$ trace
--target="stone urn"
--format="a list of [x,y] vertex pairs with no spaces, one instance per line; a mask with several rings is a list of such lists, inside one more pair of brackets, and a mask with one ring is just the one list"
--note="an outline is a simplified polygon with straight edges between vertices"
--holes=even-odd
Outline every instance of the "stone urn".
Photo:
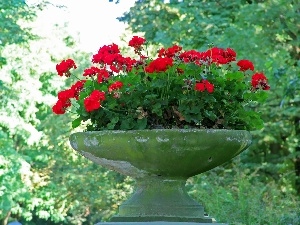
[[251,136],[249,132],[244,130],[204,129],[159,129],[153,130],[109,131],[80,132],[71,134],[70,141],[72,148],[88,159],[102,166],[133,178],[137,181],[135,191],[129,199],[120,205],[118,214],[114,216],[108,224],[157,224],[157,221],[163,221],[168,224],[188,224],[211,223],[213,222],[212,218],[205,216],[203,207],[189,196],[185,190],[185,183],[188,178],[212,169],[228,161],[246,149],[251,144]]

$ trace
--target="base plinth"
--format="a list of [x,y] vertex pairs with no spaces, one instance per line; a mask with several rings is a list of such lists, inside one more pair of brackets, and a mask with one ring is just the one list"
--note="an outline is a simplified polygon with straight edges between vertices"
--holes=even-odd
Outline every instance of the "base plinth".
[[[95,224],[96,225],[207,225],[207,223],[203,223],[185,222],[163,222],[157,221],[155,222],[103,222]],[[221,223],[213,223],[213,225],[227,225],[229,224]]]
[[223,223],[199,223],[181,222],[163,222],[158,221],[154,222],[105,222],[94,224],[97,225],[227,225],[229,224]]
[[146,221],[149,222],[163,221],[168,222],[187,222],[192,223],[190,222],[197,223],[205,223],[205,224],[209,223],[213,223],[213,219],[208,217],[207,218],[203,217],[202,218],[194,217],[196,218],[186,217],[178,217],[172,216],[174,217],[160,216],[150,216],[132,217],[123,217],[115,216],[109,221],[116,222],[128,222],[132,221],[139,222],[137,221],[144,222]]

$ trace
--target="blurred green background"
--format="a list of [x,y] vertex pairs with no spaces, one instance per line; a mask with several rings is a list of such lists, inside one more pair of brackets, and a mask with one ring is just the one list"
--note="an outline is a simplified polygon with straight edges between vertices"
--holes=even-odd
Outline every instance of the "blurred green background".
[[[233,0],[229,1],[215,0],[138,0],[130,10],[117,19],[129,26],[120,39],[126,40],[134,34],[141,34],[154,46],[169,46],[176,43],[187,49],[205,49],[211,43],[219,47],[230,47],[236,50],[239,58],[251,59],[254,63],[257,71],[263,71],[268,78],[271,86],[268,103],[255,108],[263,114],[265,126],[261,131],[252,132],[254,138],[252,146],[238,157],[224,165],[213,170],[189,179],[187,185],[190,194],[205,206],[206,211],[219,222],[242,225],[269,224],[300,225],[300,55],[299,41],[300,23],[300,2],[296,0]],[[70,34],[65,27],[55,26],[48,37],[38,35],[30,25],[36,20],[38,13],[42,13],[51,3],[43,1],[33,7],[27,5],[24,0],[0,0],[0,225],[6,225],[11,221],[17,220],[24,225],[90,225],[100,221],[107,221],[116,211],[118,206],[133,190],[133,180],[95,165],[74,152],[69,146],[68,137],[71,132],[72,115],[57,116],[52,114],[51,107],[54,102],[57,91],[67,86],[55,73],[55,65],[63,59],[70,57],[80,63],[79,72],[87,65],[91,55],[78,47],[76,36]],[[93,36],[93,29],[102,29],[95,26],[90,32]],[[118,4],[117,0],[109,4]]]

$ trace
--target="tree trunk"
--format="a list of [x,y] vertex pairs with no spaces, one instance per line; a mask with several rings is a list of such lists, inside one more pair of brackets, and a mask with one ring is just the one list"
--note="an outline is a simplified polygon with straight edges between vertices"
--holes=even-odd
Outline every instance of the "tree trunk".
[[[296,156],[294,164],[296,178],[295,183],[295,187],[297,191],[297,192],[300,196],[300,146],[298,145],[295,150],[297,155]],[[300,139],[300,117],[295,117],[294,121],[295,129],[295,136]]]
[[9,211],[5,217],[5,219],[4,217],[1,221],[0,219],[1,225],[7,225],[9,217],[10,217],[11,211]]

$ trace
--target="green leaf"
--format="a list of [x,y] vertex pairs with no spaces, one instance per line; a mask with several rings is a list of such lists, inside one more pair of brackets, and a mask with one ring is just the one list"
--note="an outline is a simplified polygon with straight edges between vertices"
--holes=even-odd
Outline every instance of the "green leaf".
[[114,129],[116,125],[119,121],[119,117],[118,117],[115,115],[107,125],[107,128],[112,130],[113,129]]
[[228,73],[226,74],[226,78],[232,80],[242,80],[246,77],[245,76],[242,72],[235,72],[233,73]]
[[197,107],[195,106],[190,108],[190,113],[197,114],[199,114],[201,110],[203,107],[203,105],[198,105]]
[[253,92],[248,91],[250,92],[246,92],[243,94],[243,98],[246,100],[253,100],[255,93]]
[[78,118],[72,121],[72,128],[76,128],[76,127],[80,126],[82,119],[81,117]]
[[137,121],[136,128],[140,130],[145,129],[147,125],[147,119],[145,118],[141,118],[143,119],[138,119]]
[[161,103],[155,103],[153,106],[152,112],[160,116],[162,115]]
[[257,98],[256,100],[261,103],[263,103],[267,100],[268,96],[268,92],[263,90],[258,90],[260,91],[255,92],[255,94]]
[[123,120],[122,119],[120,129],[123,130],[128,130],[133,128],[134,126],[134,122],[132,118],[128,118]]
[[218,118],[217,117],[212,111],[204,110],[204,115],[210,119],[210,120],[214,121]]
[[90,93],[86,92],[87,91],[82,91],[81,93],[80,91],[79,98],[79,102],[83,102],[84,99],[89,96]]

